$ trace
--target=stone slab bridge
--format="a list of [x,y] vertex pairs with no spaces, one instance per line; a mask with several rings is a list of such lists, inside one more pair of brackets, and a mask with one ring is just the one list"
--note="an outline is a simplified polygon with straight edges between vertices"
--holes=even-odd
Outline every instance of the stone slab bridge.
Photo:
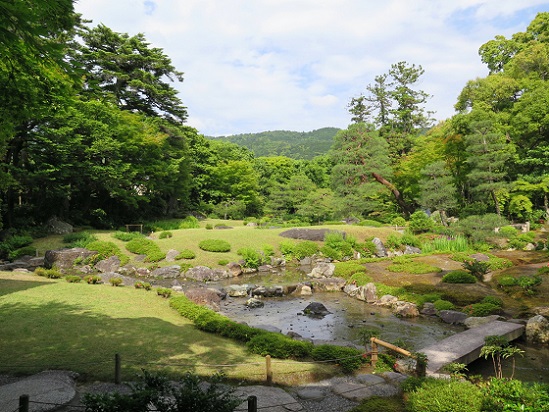
[[495,335],[506,337],[509,342],[516,339],[524,333],[524,325],[509,322],[497,321],[488,323],[451,336],[443,340],[417,351],[423,353],[427,356],[428,361],[427,368],[427,375],[437,374],[444,366],[453,362],[458,363],[468,364],[479,358],[481,350],[485,343],[485,337]]

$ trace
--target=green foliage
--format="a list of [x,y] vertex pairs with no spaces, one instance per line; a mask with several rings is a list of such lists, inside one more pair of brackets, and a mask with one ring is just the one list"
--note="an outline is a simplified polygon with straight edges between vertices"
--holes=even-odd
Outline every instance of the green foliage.
[[512,267],[513,265],[512,261],[508,259],[504,258],[499,258],[495,256],[488,254],[489,258],[488,262],[488,267],[490,271],[500,270],[503,269]]
[[422,247],[421,242],[418,237],[408,232],[403,233],[405,234],[391,233],[386,240],[385,246],[390,249],[397,250],[404,250],[405,245],[416,247]]
[[36,256],[37,250],[35,247],[31,246],[26,246],[21,248],[20,248],[10,252],[9,251],[8,258],[10,261],[14,261],[18,259],[23,256]]
[[497,278],[497,282],[499,286],[504,288],[509,287],[511,287],[517,285],[517,279],[514,277],[510,275],[505,275]]
[[310,257],[314,255],[318,252],[319,248],[318,244],[312,241],[305,240],[300,242],[295,243],[292,250],[291,255],[297,259],[300,260],[306,257]]
[[183,249],[175,258],[176,260],[183,259],[194,259],[196,256],[196,254],[192,251],[188,249]]
[[31,236],[27,235],[13,235],[9,236],[0,243],[0,258],[5,258],[9,257],[10,253],[14,253],[15,251],[24,247],[30,246],[33,240]]
[[482,388],[482,410],[493,412],[530,411],[532,412],[549,410],[549,385],[541,383],[528,383],[517,380],[492,378]]
[[253,248],[249,247],[241,248],[236,253],[243,258],[244,262],[244,267],[250,268],[254,268],[256,269],[264,263],[264,256],[258,251]]
[[98,240],[96,236],[86,231],[80,232],[73,232],[65,235],[62,240],[64,243],[69,245],[69,247],[87,247],[87,245]]
[[270,355],[274,357],[283,359],[292,358],[302,358],[310,356],[313,346],[310,342],[294,340],[284,335],[273,333],[267,334],[259,334],[251,338],[246,345],[251,352],[263,356]]
[[463,270],[456,270],[448,273],[443,276],[442,282],[447,283],[476,283],[477,278],[470,273]]
[[173,238],[173,233],[169,231],[164,231],[159,234],[159,239]]
[[486,262],[475,260],[467,261],[463,262],[463,268],[468,271],[477,279],[481,281],[483,280],[483,276],[489,271],[489,264]]
[[39,276],[45,277],[51,279],[58,279],[62,278],[63,274],[58,270],[53,268],[54,269],[47,269],[40,267],[39,267],[34,270],[35,274]]
[[144,371],[138,382],[130,385],[130,391],[122,393],[117,392],[97,394],[88,393],[84,395],[83,402],[86,411],[93,412],[125,411],[140,412],[149,411],[152,405],[157,412],[185,412],[189,411],[198,412],[232,412],[245,400],[238,398],[235,394],[235,388],[221,383],[224,375],[217,373],[207,379],[208,383],[204,385],[201,377],[188,371],[176,384],[171,384],[165,376],[152,374]]
[[496,227],[502,227],[508,225],[508,221],[496,214],[492,214],[488,213],[483,215],[473,215],[462,219],[458,222],[457,229],[462,233],[473,243],[482,242],[498,236],[494,231]]
[[362,273],[358,272],[360,273],[355,273],[348,279],[349,283],[353,283],[357,286],[363,286],[369,283],[373,282],[373,281],[372,277],[371,277],[365,273]]
[[131,240],[126,244],[126,249],[132,253],[137,254],[142,254],[147,256],[146,259],[147,262],[157,262],[165,258],[166,254],[162,252],[157,244],[153,241],[149,239],[143,237],[139,237]]
[[218,261],[218,265],[222,266],[226,266],[226,265],[231,262],[227,259],[222,259]]
[[343,233],[339,232],[327,232],[325,236],[324,243],[323,247],[321,248],[321,252],[326,256],[331,258],[335,260],[341,260],[347,258],[352,258],[354,254],[353,244],[348,240],[346,240]]
[[187,229],[200,228],[200,224],[198,219],[196,217],[192,216],[187,216],[179,222],[178,227],[178,229]]
[[112,234],[112,236],[116,239],[126,242],[127,242],[136,238],[140,238],[144,237],[144,235],[138,232],[124,232],[118,231]]
[[219,253],[224,252],[229,252],[231,249],[231,245],[227,241],[218,239],[209,239],[201,241],[198,245],[200,249],[211,252],[215,252]]
[[406,256],[399,256],[401,257],[394,258],[392,263],[387,268],[388,271],[398,273],[421,274],[433,273],[437,273],[443,271],[440,268],[421,262],[414,261],[413,259]]
[[334,264],[335,266],[334,276],[343,278],[349,280],[351,276],[357,273],[366,273],[367,270],[365,266],[355,261],[347,261],[345,262],[337,262]]
[[85,282],[89,284],[99,284],[104,283],[99,275],[87,275],[83,277],[84,282]]
[[478,317],[482,317],[487,316],[498,313],[502,310],[500,306],[495,304],[487,302],[482,302],[480,303],[475,303],[468,305],[463,308],[463,312],[464,312],[471,316]]
[[399,216],[391,220],[391,225],[401,227],[406,226],[406,220],[401,216]]
[[361,220],[358,224],[359,226],[374,227],[378,228],[383,226],[383,223],[373,220],[369,220],[365,219],[367,220]]
[[143,289],[147,291],[149,291],[152,289],[152,285],[149,282],[137,281],[134,283],[134,287],[137,289]]
[[365,360],[362,351],[355,348],[331,345],[315,345],[312,350],[311,353],[312,358],[317,361],[325,361],[329,360],[339,364],[343,371],[347,373],[350,373],[360,368],[363,364]]
[[467,381],[453,380],[443,380],[428,378],[423,380],[420,386],[408,394],[407,407],[410,412],[449,412],[453,411],[468,412],[481,412],[482,397],[480,389]]
[[452,310],[456,307],[455,306],[453,303],[446,300],[439,299],[434,302],[433,302],[435,309],[439,311],[444,310]]
[[119,277],[113,277],[109,279],[109,282],[112,286],[117,287],[123,285],[123,279]]
[[170,298],[172,294],[172,290],[169,288],[165,288],[161,287],[156,289],[157,295],[162,297],[165,298]]
[[549,274],[549,266],[544,266],[538,269],[536,274],[539,275],[544,275]]
[[213,225],[209,223],[208,222],[205,226],[205,229],[208,230],[213,230]]
[[511,226],[507,225],[509,226],[504,226],[499,229],[499,234],[504,237],[509,238],[513,238],[517,236],[519,232],[518,231],[515,227]]
[[424,211],[419,210],[413,213],[410,217],[408,229],[414,233],[420,233],[430,231],[434,227],[434,223]]
[[494,296],[487,296],[482,299],[481,303],[487,303],[500,307],[504,306],[503,305],[503,301],[501,298]]
[[427,242],[424,242],[421,247],[423,253],[444,252],[462,252],[466,251],[470,249],[467,239],[462,236],[451,237],[447,237],[437,237]]
[[359,405],[350,410],[350,412],[381,412],[379,411],[388,412],[405,412],[405,407],[404,402],[402,398],[398,396],[390,397],[381,397],[375,396],[368,399],[363,400]]
[[97,263],[97,262],[108,258],[112,256],[117,256],[122,264],[126,264],[129,260],[128,256],[122,253],[122,252],[118,246],[112,242],[102,241],[94,241],[87,244],[86,249],[97,252],[96,254],[87,259],[89,263]]
[[66,277],[65,275],[65,280],[69,283],[79,283],[83,280],[82,279],[80,276],[74,275],[67,275]]

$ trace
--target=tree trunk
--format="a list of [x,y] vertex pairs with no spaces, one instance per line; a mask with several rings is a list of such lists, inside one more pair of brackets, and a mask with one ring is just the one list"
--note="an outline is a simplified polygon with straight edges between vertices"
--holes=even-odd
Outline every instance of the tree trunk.
[[501,216],[501,212],[500,208],[495,191],[493,190],[492,189],[491,194],[492,198],[495,204],[495,206],[496,212],[498,216]]
[[406,218],[409,218],[411,211],[409,207],[402,197],[401,194],[395,186],[380,175],[374,172],[372,175],[377,181],[387,187],[393,194],[398,204],[402,210]]

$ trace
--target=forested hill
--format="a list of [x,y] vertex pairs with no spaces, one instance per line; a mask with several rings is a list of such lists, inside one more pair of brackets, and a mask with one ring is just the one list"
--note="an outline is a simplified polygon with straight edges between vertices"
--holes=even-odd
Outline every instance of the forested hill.
[[271,156],[284,156],[295,159],[311,159],[319,155],[326,154],[332,145],[334,137],[339,130],[338,128],[327,127],[309,132],[281,131],[282,130],[226,136],[212,137],[208,139],[215,139],[234,143],[249,149],[254,153],[256,157]]

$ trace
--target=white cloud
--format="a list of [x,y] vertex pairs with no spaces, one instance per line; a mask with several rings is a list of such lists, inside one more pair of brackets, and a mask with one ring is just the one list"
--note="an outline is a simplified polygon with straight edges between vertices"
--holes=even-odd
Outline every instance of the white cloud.
[[478,47],[498,34],[509,36],[518,31],[523,31],[538,11],[548,10],[549,3],[541,0],[414,0],[322,0],[143,0],[78,0],[76,10],[95,23],[102,22],[115,31],[131,33],[142,32],[153,46],[163,48],[178,69],[185,73],[185,82],[176,85],[189,111],[189,124],[208,135],[232,134],[278,129],[305,131],[327,126],[346,127],[350,119],[345,107],[350,98],[361,93],[376,75],[387,72],[393,62],[404,61],[421,66],[426,70],[419,87],[434,96],[427,107],[437,112],[438,120],[451,116],[457,96],[467,81],[487,74],[477,54]]

